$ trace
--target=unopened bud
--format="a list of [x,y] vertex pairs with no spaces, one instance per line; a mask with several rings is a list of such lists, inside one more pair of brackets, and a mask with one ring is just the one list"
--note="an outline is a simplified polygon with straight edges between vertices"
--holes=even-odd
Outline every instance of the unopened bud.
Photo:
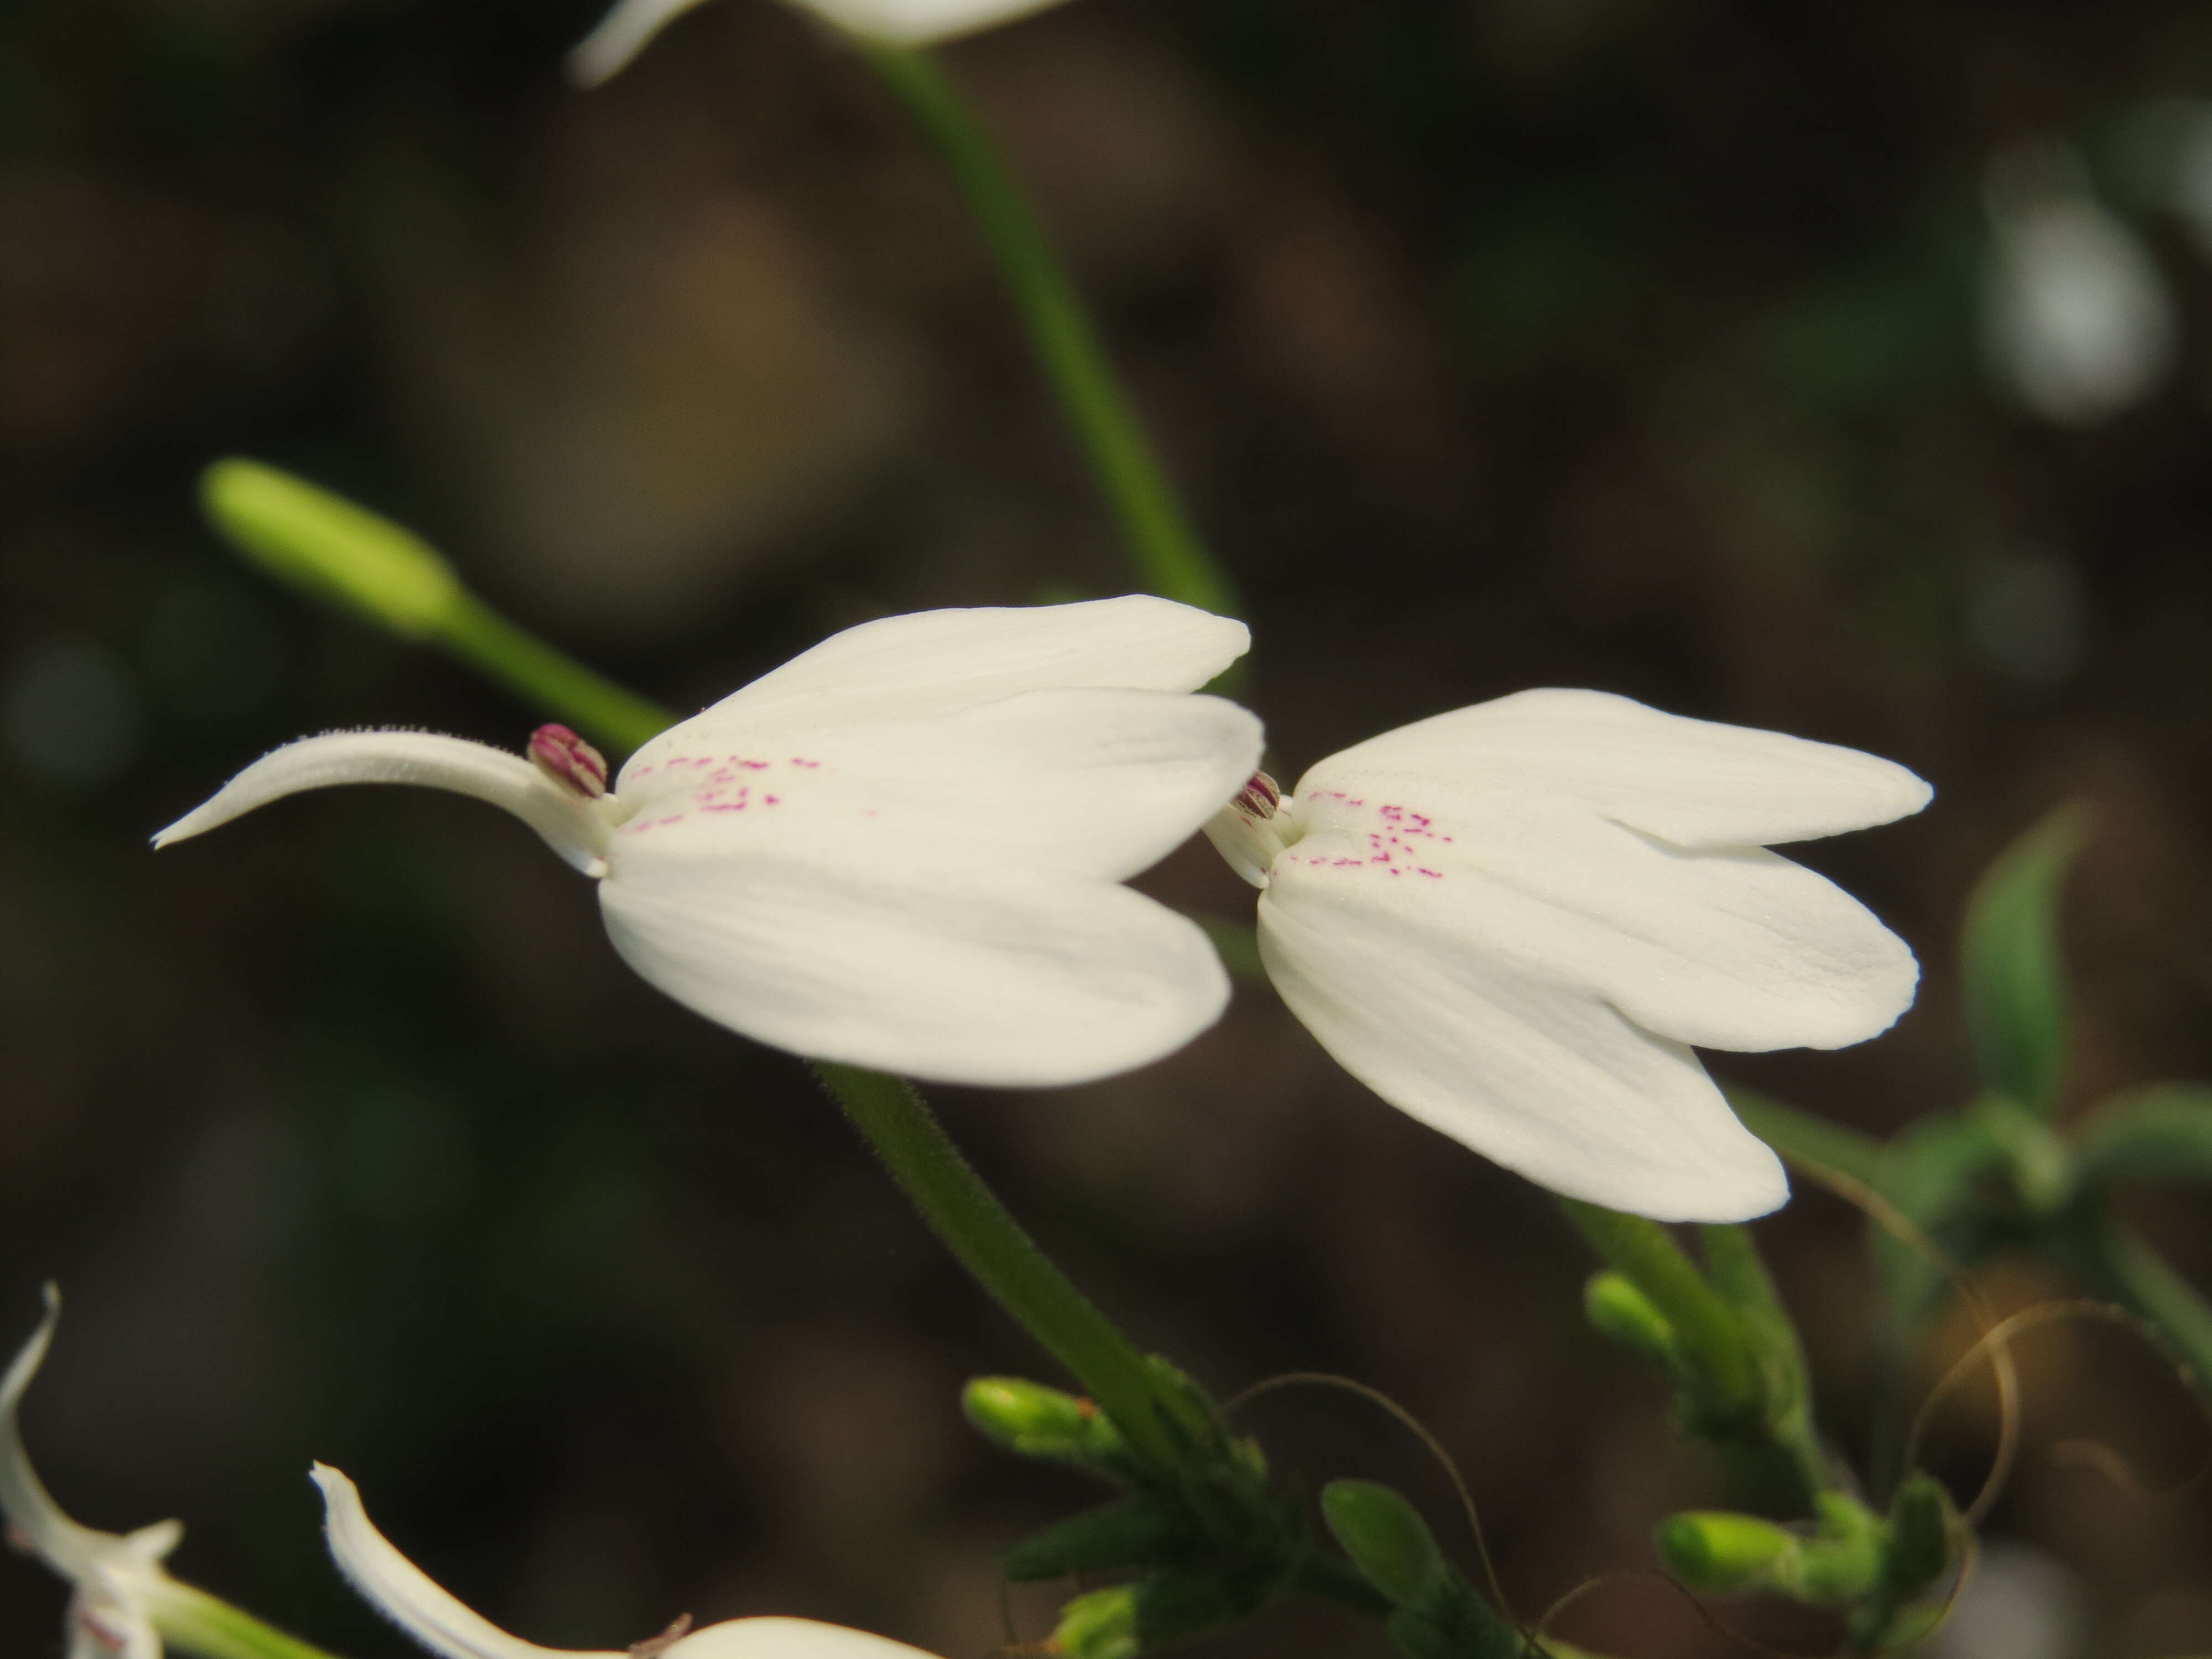
[[1049,1651],[1069,1659],[1133,1659],[1142,1650],[1139,1626],[1139,1591],[1136,1586],[1121,1586],[1084,1595],[1066,1604],[1048,1645]]
[[529,758],[540,772],[557,784],[586,799],[598,799],[606,794],[609,773],[603,756],[569,727],[550,722],[534,730],[527,745]]
[[1900,1485],[1892,1504],[1883,1575],[1891,1589],[1900,1596],[1910,1596],[1935,1582],[1948,1567],[1951,1553],[1950,1522],[1952,1511],[1948,1492],[1935,1478],[1923,1473],[1911,1475]]
[[1024,1379],[986,1376],[972,1380],[963,1391],[963,1408],[971,1423],[987,1437],[1016,1453],[1075,1462],[1117,1476],[1128,1466],[1128,1451],[1118,1431],[1091,1401]]
[[1322,1492],[1321,1507],[1330,1532],[1362,1573],[1395,1605],[1421,1609],[1433,1604],[1445,1587],[1449,1575],[1429,1527],[1411,1504],[1392,1488],[1365,1480],[1345,1480],[1333,1482]]
[[1667,1571],[1693,1591],[1725,1593],[1763,1586],[1799,1551],[1799,1539],[1783,1528],[1757,1517],[1730,1512],[1696,1511],[1676,1514],[1660,1523],[1656,1540],[1659,1555]]
[[214,527],[240,550],[282,580],[360,610],[392,630],[411,638],[430,635],[463,592],[453,568],[429,546],[407,530],[344,499],[278,470],[256,462],[234,459],[216,462],[202,475],[202,504]]
[[1255,772],[1232,801],[1236,810],[1252,818],[1265,820],[1274,817],[1280,805],[1281,792],[1275,781],[1264,772]]
[[1609,1270],[1597,1273],[1587,1283],[1584,1293],[1584,1315],[1599,1333],[1646,1353],[1673,1367],[1679,1363],[1680,1355],[1672,1323],[1638,1286],[1624,1275]]

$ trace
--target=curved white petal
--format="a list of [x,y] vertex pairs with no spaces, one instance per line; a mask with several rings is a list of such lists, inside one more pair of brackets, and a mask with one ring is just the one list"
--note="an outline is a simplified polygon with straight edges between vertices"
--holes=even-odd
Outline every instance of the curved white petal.
[[1425,791],[1401,799],[1323,791],[1298,797],[1298,814],[1309,832],[1273,864],[1270,890],[1280,903],[1305,905],[1334,919],[1357,910],[1376,928],[1395,927],[1480,956],[1540,985],[1594,993],[1639,1025],[1682,1042],[1736,1050],[1843,1047],[1879,1035],[1911,1005],[1918,969],[1911,950],[1860,903],[1826,878],[1762,848],[1688,851],[1598,816],[1574,800],[1504,794],[1466,806],[1442,806]]
[[756,1617],[718,1623],[689,1635],[667,1650],[665,1659],[933,1659],[922,1650],[874,1634],[842,1626],[787,1617]]
[[1771,1211],[1787,1199],[1787,1182],[1776,1156],[1740,1125],[1687,1047],[1642,1030],[1590,992],[1542,983],[1474,949],[1453,928],[1417,927],[1325,885],[1304,888],[1279,878],[1261,898],[1259,941],[1264,964],[1287,1005],[1337,1060],[1388,1103],[1523,1176],[1567,1195],[1663,1220],[1737,1221]]
[[38,1328],[15,1356],[0,1382],[0,1510],[9,1528],[59,1574],[80,1583],[108,1556],[125,1546],[124,1539],[79,1525],[61,1510],[36,1475],[20,1434],[20,1404],[50,1349],[61,1305],[58,1291],[51,1283],[44,1288],[45,1312]]
[[572,50],[568,61],[569,74],[577,83],[587,87],[600,84],[619,72],[674,18],[702,3],[703,0],[621,0],[586,39]]
[[1042,1087],[1085,1081],[1133,1069],[1176,1049],[1214,1022],[1227,1001],[1228,981],[1211,945],[1196,925],[1127,888],[1091,878],[1020,867],[946,875],[905,866],[894,847],[882,860],[811,860],[784,851],[738,860],[620,853],[614,874],[599,887],[603,912],[616,948],[642,976],[692,1009],[755,1039],[800,1054],[944,1082]]
[[1933,797],[1930,787],[1902,766],[1859,751],[1770,732],[1667,714],[1626,697],[1587,690],[1532,690],[1436,716],[1368,740],[1312,767],[1296,791],[1302,800],[1323,789],[1352,798],[1390,799],[1417,792],[1435,805],[1475,806],[1504,793],[1571,799],[1610,818],[1685,848],[1771,845],[1815,838],[1887,823],[1917,811]]
[[81,1582],[69,1609],[71,1659],[164,1659],[161,1637],[132,1581],[132,1574],[94,1565]]
[[986,876],[1012,867],[1122,878],[1145,869],[1190,836],[1251,773],[1263,741],[1257,718],[1220,698],[1152,691],[1086,690],[1026,692],[921,723],[896,720],[817,732],[754,722],[738,744],[702,744],[687,732],[625,769],[620,799],[627,817],[606,854],[613,881],[677,857],[696,864],[703,882],[718,859],[732,870],[748,858],[780,855],[826,866],[842,860],[874,871],[918,870]]
[[1047,9],[1060,0],[793,0],[796,3],[857,35],[907,44],[922,44],[951,39],[1014,20]]
[[558,787],[521,757],[470,740],[420,732],[377,730],[328,733],[287,744],[246,769],[206,802],[153,837],[156,848],[204,833],[283,796],[349,783],[406,784],[447,790],[489,802],[525,820],[568,862],[588,874],[597,874],[608,830],[600,811]]
[[325,1503],[327,1542],[343,1575],[373,1607],[422,1646],[447,1659],[626,1659],[613,1652],[580,1653],[540,1647],[506,1633],[461,1603],[409,1561],[368,1520],[354,1483],[340,1471],[318,1462],[311,1472]]
[[1246,651],[1249,635],[1243,623],[1155,597],[1135,596],[1052,606],[942,610],[879,619],[839,633],[647,744],[625,765],[616,788],[624,791],[639,769],[676,752],[722,745],[737,747],[764,725],[820,730],[848,723],[932,720],[1021,692],[1050,690],[1118,689],[1188,692],[1206,684]]

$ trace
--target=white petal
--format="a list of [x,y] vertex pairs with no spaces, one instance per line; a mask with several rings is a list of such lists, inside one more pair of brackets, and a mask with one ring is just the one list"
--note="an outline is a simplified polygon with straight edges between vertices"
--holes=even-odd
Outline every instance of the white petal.
[[703,0],[622,0],[570,54],[568,64],[571,78],[582,86],[599,85],[623,69],[661,29],[677,16],[702,3]]
[[665,1659],[933,1659],[922,1650],[879,1636],[838,1626],[785,1617],[760,1617],[721,1622],[689,1635],[669,1650]]
[[1046,9],[1059,0],[795,0],[795,3],[856,34],[865,37],[915,45],[947,40],[1000,24]]
[[1212,1024],[1227,1001],[1228,982],[1211,945],[1196,925],[1126,888],[1094,879],[1018,868],[960,877],[903,868],[895,855],[872,865],[843,859],[817,863],[781,853],[739,860],[635,860],[625,848],[599,896],[615,946],[641,975],[684,1005],[747,1036],[789,1051],[945,1082],[1010,1086],[1071,1085],[1129,1070],[1165,1055]]
[[337,1469],[317,1463],[312,1474],[326,1503],[326,1540],[342,1574],[373,1607],[422,1646],[447,1659],[625,1659],[625,1656],[605,1651],[586,1655],[537,1646],[501,1631],[445,1591],[398,1551],[368,1520],[354,1483]]
[[45,1288],[46,1311],[38,1328],[18,1352],[0,1382],[0,1511],[11,1528],[58,1573],[81,1583],[108,1557],[128,1546],[118,1536],[78,1525],[63,1512],[36,1475],[21,1437],[19,1418],[20,1403],[48,1352],[60,1312],[60,1297],[51,1284]]
[[1287,894],[1279,878],[1261,898],[1259,942],[1264,963],[1286,1003],[1339,1062],[1389,1103],[1537,1182],[1570,1196],[1663,1220],[1736,1221],[1771,1211],[1787,1199],[1787,1182],[1774,1153],[1741,1127],[1688,1048],[1641,1030],[1593,994],[1537,983],[1446,935],[1413,931],[1365,905],[1328,905],[1326,889]]
[[625,770],[620,798],[627,818],[606,855],[613,879],[678,859],[697,865],[696,880],[712,882],[713,866],[773,854],[826,866],[842,861],[878,872],[911,869],[985,877],[1011,867],[1121,878],[1144,870],[1192,835],[1252,773],[1263,741],[1256,717],[1219,698],[1153,691],[1086,690],[1024,693],[918,724],[903,720],[791,735],[763,722],[746,732],[743,747],[700,746],[686,733]]
[[1138,595],[1064,605],[938,611],[880,619],[841,632],[656,738],[633,755],[616,787],[622,792],[636,769],[671,753],[723,744],[734,747],[764,724],[817,729],[856,722],[930,720],[1024,691],[1092,688],[1188,692],[1208,683],[1249,648],[1249,632],[1242,623],[1158,598]]
[[1593,690],[1534,690],[1436,716],[1369,740],[1315,766],[1298,784],[1297,796],[1332,789],[1354,798],[1391,799],[1415,792],[1437,805],[1469,805],[1507,793],[1570,797],[1615,820],[1685,848],[1771,845],[1815,838],[1889,822],[1920,811],[1933,796],[1929,787],[1904,767],[1863,752],[1773,732],[1663,714],[1625,697]]
[[1543,986],[1595,994],[1639,1025],[1680,1042],[1751,1052],[1788,1047],[1838,1048],[1879,1035],[1912,1003],[1918,969],[1910,949],[1857,902],[1826,879],[1763,848],[1687,851],[1597,816],[1574,800],[1508,795],[1450,808],[1417,794],[1398,799],[1320,791],[1298,797],[1298,815],[1309,832],[1273,866],[1270,892],[1316,920],[1347,916],[1486,957]]
[[556,786],[519,755],[458,738],[411,731],[381,730],[329,733],[288,744],[246,768],[209,800],[153,837],[156,848],[204,833],[283,796],[349,783],[407,784],[453,791],[502,807],[529,823],[568,863],[595,875],[608,830],[605,820],[593,808]]
[[150,1616],[135,1590],[129,1577],[95,1565],[88,1573],[71,1601],[69,1616],[71,1638],[70,1659],[163,1659],[163,1644]]

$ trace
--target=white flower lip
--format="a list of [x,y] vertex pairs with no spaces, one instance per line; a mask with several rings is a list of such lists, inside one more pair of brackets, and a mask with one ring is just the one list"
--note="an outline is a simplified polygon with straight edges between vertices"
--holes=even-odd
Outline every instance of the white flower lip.
[[1120,884],[1187,840],[1251,774],[1261,744],[1258,721],[1235,704],[1194,693],[1246,649],[1243,625],[1165,600],[1137,596],[1065,606],[923,612],[849,629],[652,740],[623,765],[611,793],[593,799],[519,756],[457,738],[398,731],[339,733],[301,740],[265,757],[155,840],[169,846],[292,793],[352,782],[422,783],[490,801],[520,816],[572,865],[599,879],[602,911],[616,949],[643,977],[708,1018],[790,1052],[948,1082],[1014,1087],[1069,1085],[1137,1068],[1180,1047],[1216,1020],[1228,999],[1227,977],[1198,926]]
[[1886,823],[1921,810],[1932,792],[1908,770],[1877,757],[1782,735],[1667,715],[1607,693],[1532,690],[1425,720],[1358,745],[1310,769],[1274,820],[1224,810],[1207,829],[1231,863],[1261,887],[1259,940],[1263,963],[1287,1004],[1338,1061],[1391,1104],[1557,1192],[1663,1220],[1741,1220],[1778,1206],[1789,1192],[1778,1160],[1735,1119],[1691,1048],[1836,1048],[1879,1035],[1911,1003],[1918,969],[1908,947],[1853,898],[1766,847]]
[[[578,1651],[544,1648],[509,1635],[469,1608],[410,1562],[369,1521],[354,1482],[336,1468],[317,1463],[312,1475],[325,1500],[328,1547],[344,1577],[374,1607],[425,1649],[444,1659],[629,1659],[627,1654],[612,1650]],[[661,1659],[932,1659],[919,1650],[867,1632],[804,1620],[770,1617],[727,1620],[690,1632],[657,1650]]]
[[[790,0],[793,4],[834,27],[860,38],[902,45],[924,45],[985,29],[1046,9],[1060,0]],[[569,57],[571,79],[586,87],[600,84],[621,71],[675,18],[702,3],[702,0],[621,0]]]
[[74,1586],[69,1613],[71,1659],[119,1655],[119,1659],[161,1659],[162,1646],[148,1604],[177,1588],[160,1563],[182,1540],[181,1524],[169,1520],[122,1535],[82,1527],[61,1510],[36,1475],[21,1439],[18,1418],[21,1403],[50,1348],[60,1311],[59,1293],[51,1283],[45,1289],[46,1310],[40,1325],[0,1379],[0,1509],[13,1538]]

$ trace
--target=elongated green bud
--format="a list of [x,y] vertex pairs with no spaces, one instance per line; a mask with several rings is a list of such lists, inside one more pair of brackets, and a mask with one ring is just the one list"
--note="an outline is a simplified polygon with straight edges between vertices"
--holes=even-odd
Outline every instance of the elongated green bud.
[[1680,1369],[1680,1355],[1674,1328],[1666,1316],[1633,1282],[1619,1272],[1606,1270],[1593,1275],[1584,1288],[1584,1312],[1591,1326],[1602,1334],[1645,1353],[1672,1369]]
[[1117,1480],[1126,1479],[1135,1466],[1118,1430],[1091,1401],[1020,1378],[984,1377],[972,1380],[963,1391],[962,1406],[970,1422],[990,1440],[1021,1455],[1073,1462]]
[[1900,1598],[1908,1598],[1934,1583],[1948,1566],[1951,1556],[1949,1497],[1942,1484],[1925,1473],[1913,1474],[1900,1485],[1892,1504],[1883,1575],[1891,1591]]
[[1083,1595],[1066,1604],[1050,1642],[1050,1650],[1068,1659],[1133,1659],[1143,1650],[1139,1627],[1139,1592],[1137,1587],[1124,1585]]
[[1661,1523],[1655,1537],[1659,1554],[1667,1571],[1693,1591],[1722,1594],[1767,1586],[1778,1578],[1789,1577],[1801,1543],[1790,1532],[1764,1519],[1733,1512],[1695,1511],[1675,1514]]
[[1423,1610],[1435,1605],[1448,1582],[1448,1569],[1427,1524],[1407,1498],[1385,1486],[1364,1480],[1346,1480],[1333,1482],[1322,1492],[1321,1507],[1330,1532],[1362,1573],[1396,1605]]
[[359,611],[402,636],[418,639],[432,635],[462,594],[461,582],[449,564],[417,536],[378,515],[288,473],[258,462],[232,458],[210,465],[201,478],[203,507],[215,528],[249,558],[289,585]]

